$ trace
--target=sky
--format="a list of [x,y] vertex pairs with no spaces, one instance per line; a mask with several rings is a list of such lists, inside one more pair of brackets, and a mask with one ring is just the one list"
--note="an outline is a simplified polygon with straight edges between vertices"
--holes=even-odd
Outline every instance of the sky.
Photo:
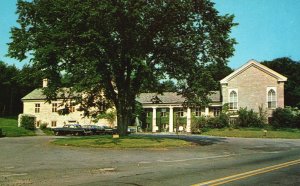
[[[271,60],[281,57],[289,57],[296,61],[300,61],[300,0],[212,0],[216,3],[215,7],[220,13],[220,15],[230,14],[234,14],[235,16],[234,22],[240,24],[232,29],[231,37],[235,38],[238,43],[235,47],[234,56],[230,58],[228,64],[231,68],[236,69],[251,59],[254,59],[258,61]],[[8,48],[7,44],[10,40],[10,28],[17,25],[16,21],[17,17],[16,13],[16,4],[17,0],[0,0],[0,60],[10,64],[14,64],[20,68],[27,62],[20,62],[5,56]]]

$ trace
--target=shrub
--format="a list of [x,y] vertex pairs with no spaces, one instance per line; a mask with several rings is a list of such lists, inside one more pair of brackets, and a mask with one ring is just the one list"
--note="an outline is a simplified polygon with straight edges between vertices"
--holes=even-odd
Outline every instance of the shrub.
[[205,117],[201,116],[202,117],[193,117],[191,125],[191,133],[195,134],[198,133],[198,134],[204,131],[206,128],[207,121]]
[[247,108],[240,108],[237,113],[238,114],[237,125],[239,127],[263,127],[265,123],[263,118],[259,116],[259,114],[255,112],[251,109],[252,110],[247,110]]
[[271,125],[276,128],[287,127],[295,128],[296,127],[300,128],[300,113],[298,109],[288,107],[286,108],[278,108],[274,110],[272,114],[272,118],[270,122]]
[[39,128],[42,130],[48,129],[47,128],[48,124],[46,123],[42,123]]
[[28,130],[35,130],[35,117],[26,115],[22,115],[21,118],[21,122],[20,120],[21,127],[22,127]]
[[219,114],[221,115],[211,118],[209,118],[207,122],[207,127],[210,128],[221,128],[228,127],[229,125],[229,116],[227,114],[223,113]]

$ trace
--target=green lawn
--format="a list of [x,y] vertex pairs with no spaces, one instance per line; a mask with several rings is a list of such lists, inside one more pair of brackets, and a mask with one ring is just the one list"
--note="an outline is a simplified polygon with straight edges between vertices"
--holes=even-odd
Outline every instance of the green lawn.
[[5,133],[7,137],[11,137],[26,136],[34,136],[35,134],[35,132],[33,131],[23,129],[25,128],[19,127],[17,125],[17,118],[15,117],[10,117],[8,118],[0,118],[0,129],[1,127],[4,133]]
[[155,137],[135,136],[131,136],[121,137],[117,139],[113,139],[112,136],[91,136],[89,137],[78,137],[58,139],[52,142],[54,144],[66,146],[73,146],[103,148],[119,148],[117,149],[124,148],[158,148],[179,147],[184,147],[193,145],[193,143],[178,139],[160,138]]
[[235,137],[254,138],[276,138],[295,139],[300,139],[300,130],[298,129],[267,129],[266,128],[267,132],[265,137],[263,130],[265,129],[257,128],[248,128],[232,129],[226,128],[224,129],[210,129],[207,131],[200,134],[205,135],[215,136],[230,137]]

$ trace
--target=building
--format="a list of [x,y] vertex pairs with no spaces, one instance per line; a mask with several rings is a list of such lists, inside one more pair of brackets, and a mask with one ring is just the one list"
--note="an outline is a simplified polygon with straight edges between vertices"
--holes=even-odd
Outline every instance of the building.
[[[102,125],[109,126],[114,126],[117,122],[111,123],[106,119],[102,119],[95,121],[91,118],[83,116],[83,112],[78,110],[80,105],[74,103],[74,98],[82,95],[79,94],[74,94],[69,97],[70,99],[66,100],[62,97],[58,96],[56,100],[50,101],[52,103],[46,102],[46,97],[43,93],[42,88],[37,88],[22,98],[23,106],[23,114],[28,115],[35,116],[36,123],[36,127],[38,127],[42,124],[47,124],[47,126],[53,128],[57,127],[61,127],[65,124],[69,123],[90,124]],[[43,79],[43,87],[47,87],[48,83],[47,79]],[[68,109],[68,114],[62,114],[66,108]],[[64,89],[63,92],[68,92],[68,89]],[[20,126],[20,121],[19,124]]]
[[[222,106],[221,96],[219,91],[212,91],[209,97],[212,101],[207,107],[187,108],[183,107],[183,105],[185,98],[175,92],[166,92],[162,94],[150,93],[142,93],[137,97],[137,101],[140,102],[145,110],[147,119],[147,124],[146,128],[151,128],[152,132],[161,131],[169,132],[173,132],[177,130],[183,130],[190,133],[191,123],[191,119],[193,114],[197,117],[201,116],[212,117],[219,115],[221,110]],[[178,126],[179,121],[182,125]],[[183,119],[187,122],[182,122]]]
[[[219,116],[223,105],[229,105],[229,111],[234,112],[241,108],[253,109],[254,111],[258,111],[259,107],[266,109],[269,117],[271,116],[273,110],[279,107],[284,107],[284,83],[288,79],[280,74],[253,60],[250,61],[220,81],[221,87],[221,91],[212,91],[209,96],[211,103],[204,107],[188,108],[183,107],[184,98],[176,93],[172,92],[166,92],[162,94],[150,93],[143,93],[138,96],[136,100],[142,104],[146,114],[145,128],[149,129],[153,132],[169,132],[182,131],[191,132],[191,121],[193,117],[198,117],[202,116],[209,117]],[[36,116],[36,125],[38,128],[41,123],[47,123],[51,127],[56,127],[61,126],[65,123],[70,122],[77,122],[85,124],[89,124],[94,123],[92,119],[83,117],[83,113],[77,110],[79,106],[70,104],[70,114],[66,115],[62,115],[58,113],[59,108],[62,100],[58,98],[57,100],[50,103],[45,103],[46,97],[42,92],[42,89],[36,89],[27,95],[22,99],[24,107],[24,114],[30,114]],[[100,120],[95,124],[102,125],[109,125],[108,121],[104,120]],[[43,87],[47,86],[47,82],[44,80]]]
[[146,93],[140,94],[137,100],[141,103],[146,112],[146,118],[147,128],[151,128],[152,132],[163,131],[173,132],[178,130],[182,130],[187,132],[191,132],[191,118],[200,116],[211,117],[219,115],[223,105],[228,105],[230,112],[234,112],[241,108],[252,109],[258,113],[259,107],[267,111],[268,117],[271,117],[272,111],[278,107],[284,107],[284,83],[288,79],[280,74],[253,60],[250,61],[220,81],[221,87],[221,91],[214,91],[210,96],[211,102],[207,107],[189,108],[184,108],[182,105],[184,101],[184,98],[177,94],[168,92],[161,95],[150,93]]

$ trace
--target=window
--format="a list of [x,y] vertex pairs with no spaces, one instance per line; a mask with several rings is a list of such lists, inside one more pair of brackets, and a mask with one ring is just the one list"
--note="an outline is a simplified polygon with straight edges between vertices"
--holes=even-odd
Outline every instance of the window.
[[219,116],[220,114],[220,108],[213,108],[214,117],[215,116]]
[[166,109],[161,109],[161,117],[166,117],[167,116],[166,113]]
[[40,113],[40,105],[41,104],[37,103],[35,105],[35,113]]
[[236,110],[238,109],[238,95],[236,90],[232,90],[229,95],[229,109]]
[[197,117],[201,116],[201,108],[196,108],[195,111],[195,116]]
[[52,103],[52,112],[57,112],[57,103]]
[[57,121],[51,121],[51,127],[56,127],[57,123]]
[[180,108],[177,112],[178,116],[180,117],[184,117],[184,113],[183,108]]
[[274,89],[272,88],[268,90],[268,96],[267,101],[268,99],[268,108],[272,108],[270,109],[275,108],[276,108],[276,102],[277,98],[276,97],[276,93]]
[[75,112],[75,103],[72,102],[70,105],[69,110],[70,113]]

